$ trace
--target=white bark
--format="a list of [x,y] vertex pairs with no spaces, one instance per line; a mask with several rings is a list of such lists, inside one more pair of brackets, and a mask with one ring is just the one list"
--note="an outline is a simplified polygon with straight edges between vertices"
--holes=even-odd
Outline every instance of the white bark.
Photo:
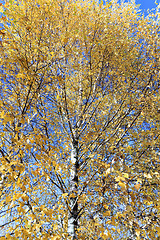
[[71,168],[70,185],[70,212],[68,222],[68,230],[69,236],[73,237],[70,239],[74,240],[77,239],[76,234],[78,222],[78,205],[77,198],[78,180],[78,171],[79,167],[78,158],[78,141],[74,141],[72,144],[71,161],[72,166]]

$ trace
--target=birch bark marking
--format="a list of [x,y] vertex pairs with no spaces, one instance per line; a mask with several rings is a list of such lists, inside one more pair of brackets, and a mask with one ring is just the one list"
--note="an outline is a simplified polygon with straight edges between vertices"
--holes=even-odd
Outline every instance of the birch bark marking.
[[78,113],[76,117],[76,122],[75,131],[73,128],[73,133],[74,137],[72,141],[71,161],[71,165],[70,186],[70,192],[71,196],[70,201],[70,213],[68,221],[68,232],[71,237],[72,240],[78,239],[77,235],[78,217],[78,197],[77,199],[78,193],[78,172],[79,168],[78,153],[78,140],[79,138],[78,131],[81,125],[82,121],[81,110],[82,112],[82,94],[83,90],[82,87],[82,83],[81,68],[79,71],[79,84],[78,103]]
[[74,240],[77,239],[76,234],[78,222],[78,205],[77,198],[78,180],[78,171],[79,167],[78,156],[78,140],[74,140],[72,143],[71,160],[72,168],[71,166],[70,184],[70,195],[71,193],[70,202],[70,213],[68,221],[68,232],[71,237],[73,237],[70,239]]

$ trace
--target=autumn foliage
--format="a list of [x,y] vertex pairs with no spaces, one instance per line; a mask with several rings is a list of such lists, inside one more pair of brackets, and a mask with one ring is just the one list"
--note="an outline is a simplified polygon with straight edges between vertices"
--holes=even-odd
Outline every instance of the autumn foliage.
[[160,141],[159,133],[160,113],[160,95],[159,68],[160,52],[159,29],[159,7],[145,17],[139,10],[134,1],[127,1],[120,4],[116,1],[105,2],[74,0],[18,0],[6,2],[0,6],[3,13],[1,19],[3,26],[0,32],[0,66],[0,177],[0,239],[44,240],[68,239],[94,240],[107,239],[156,239],[160,237],[159,173]]

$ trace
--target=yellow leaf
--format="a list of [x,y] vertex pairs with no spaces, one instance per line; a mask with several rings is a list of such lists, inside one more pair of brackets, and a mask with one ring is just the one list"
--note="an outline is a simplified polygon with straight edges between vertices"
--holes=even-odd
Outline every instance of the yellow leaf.
[[140,235],[140,229],[135,229],[136,234],[137,238],[137,240],[139,239]]
[[105,176],[107,176],[115,170],[112,168],[108,168],[105,173]]
[[57,235],[52,236],[50,239],[53,240],[59,240],[61,238]]
[[120,235],[121,230],[120,232],[120,229],[117,229],[117,231]]
[[141,185],[139,183],[133,186],[136,188],[134,189],[139,190]]
[[68,40],[68,38],[66,36],[63,40],[63,43],[66,44],[67,44]]
[[157,233],[159,237],[160,235],[160,227],[156,227]]
[[29,197],[25,194],[23,194],[22,197],[23,201],[28,201],[29,199]]
[[50,179],[47,175],[46,180],[46,181],[50,181]]
[[25,119],[23,118],[19,121],[23,124],[25,123]]
[[23,184],[21,188],[24,193],[26,189],[26,188]]
[[119,176],[114,179],[118,182],[121,181],[125,181],[127,180],[123,177]]
[[127,173],[123,173],[123,176],[128,179],[129,178],[129,174]]
[[50,52],[50,55],[53,56],[56,54],[54,52]]
[[7,204],[8,203],[11,201],[11,196],[7,196],[5,200]]
[[[2,5],[0,5],[0,12],[3,13],[4,9]],[[1,29],[1,31],[2,31],[2,30]]]
[[0,117],[3,118],[4,118],[5,112],[3,110],[0,114]]
[[40,230],[41,225],[40,224],[36,224],[36,231],[39,232]]
[[11,236],[8,232],[6,235],[6,239],[11,239]]
[[58,230],[58,226],[56,225],[54,225],[53,229],[54,231]]
[[73,193],[68,197],[73,198],[75,198],[77,196]]
[[119,184],[120,187],[121,185],[122,190],[126,190],[126,184],[120,181],[118,184]]
[[14,120],[13,116],[9,115],[11,114],[6,114],[4,117],[4,122],[6,122],[6,123],[10,121],[13,121]]
[[110,216],[110,211],[106,211],[102,214],[105,216]]
[[65,198],[67,195],[68,197],[68,193],[65,193],[61,195]]
[[152,179],[152,176],[149,174],[144,173],[144,177],[149,178],[147,179]]
[[57,165],[56,161],[53,160],[52,162],[52,166],[55,167]]
[[105,204],[102,206],[106,209],[110,208]]
[[25,74],[21,73],[18,73],[16,77],[19,78],[25,78],[26,77]]

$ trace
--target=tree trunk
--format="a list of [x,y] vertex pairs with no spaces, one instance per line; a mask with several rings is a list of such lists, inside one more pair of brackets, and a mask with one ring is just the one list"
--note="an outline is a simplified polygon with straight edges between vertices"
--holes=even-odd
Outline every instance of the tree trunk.
[[137,238],[137,237],[135,229],[134,222],[132,221],[130,221],[130,237],[126,240],[136,240]]
[[78,171],[79,167],[78,156],[78,140],[74,140],[72,144],[71,161],[72,166],[71,168],[70,185],[70,211],[68,221],[68,233],[72,238],[70,239],[74,240],[77,239],[76,232],[77,232],[78,218],[78,201],[77,197],[78,181]]

